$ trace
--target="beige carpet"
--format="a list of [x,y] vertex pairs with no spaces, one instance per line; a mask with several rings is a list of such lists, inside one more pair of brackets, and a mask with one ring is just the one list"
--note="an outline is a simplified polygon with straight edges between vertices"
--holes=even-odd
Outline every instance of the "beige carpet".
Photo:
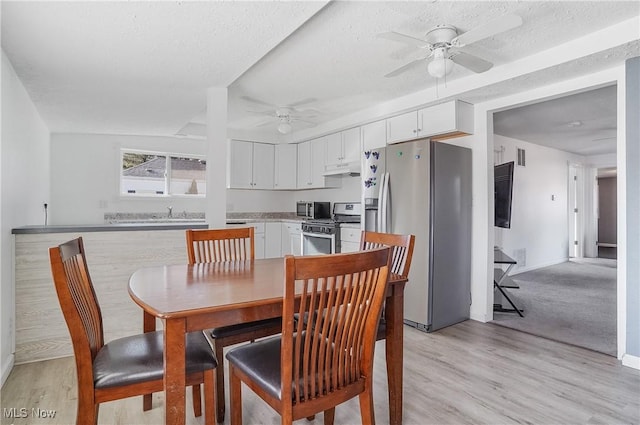
[[[510,297],[518,307],[524,309],[524,318],[519,317],[516,313],[504,313],[494,312],[494,323],[503,326],[615,356],[617,352],[616,323],[616,261],[608,259],[582,259],[568,262],[515,275],[511,278],[521,287],[517,289],[507,289]],[[508,306],[506,299],[503,306]]]

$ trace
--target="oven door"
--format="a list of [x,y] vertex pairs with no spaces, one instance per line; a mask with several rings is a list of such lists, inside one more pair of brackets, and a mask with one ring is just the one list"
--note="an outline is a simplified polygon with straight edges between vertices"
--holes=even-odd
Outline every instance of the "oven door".
[[309,232],[302,232],[302,255],[333,254],[337,252],[336,241],[336,234],[325,234]]

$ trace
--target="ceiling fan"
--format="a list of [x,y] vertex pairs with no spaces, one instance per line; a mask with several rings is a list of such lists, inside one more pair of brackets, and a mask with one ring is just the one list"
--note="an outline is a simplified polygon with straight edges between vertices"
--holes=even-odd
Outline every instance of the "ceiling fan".
[[385,77],[394,77],[420,64],[427,59],[432,58],[427,67],[428,73],[435,78],[441,78],[450,73],[455,63],[477,73],[481,73],[490,69],[494,64],[483,59],[458,49],[470,44],[522,25],[522,17],[512,14],[507,14],[485,23],[459,35],[457,28],[449,24],[438,25],[427,32],[424,39],[417,38],[396,32],[387,32],[378,35],[379,37],[408,44],[415,47],[429,51],[427,56],[415,60],[385,75]]
[[256,124],[256,127],[266,126],[278,122],[277,131],[283,134],[289,134],[292,130],[292,124],[297,123],[301,123],[308,127],[317,125],[307,119],[318,117],[319,112],[311,108],[300,109],[300,107],[316,101],[318,99],[312,98],[305,99],[291,104],[280,106],[273,105],[263,101],[246,96],[240,98],[255,105],[266,106],[270,108],[265,110],[246,110],[250,113],[267,116],[264,120]]

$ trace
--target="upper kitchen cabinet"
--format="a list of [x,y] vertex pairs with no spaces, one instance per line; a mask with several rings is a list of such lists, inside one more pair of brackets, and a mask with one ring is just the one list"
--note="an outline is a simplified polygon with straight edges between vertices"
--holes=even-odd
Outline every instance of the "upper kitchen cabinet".
[[463,136],[473,134],[474,128],[473,105],[457,100],[448,102],[426,108],[419,111],[422,116],[421,123],[421,133],[426,137],[431,137],[432,140],[437,140]]
[[363,151],[367,151],[371,150],[384,148],[387,144],[386,129],[386,124],[385,120],[381,120],[362,126],[361,129]]
[[389,118],[386,121],[387,144],[392,144],[414,139],[420,137],[420,121],[421,116],[419,116],[418,111],[412,111],[404,114]]
[[296,144],[279,144],[275,146],[275,160],[274,183],[274,189],[284,190],[285,189],[296,189],[297,179],[297,152],[298,148]]
[[227,172],[228,177],[227,182],[229,188],[240,189],[274,189],[274,146],[270,144],[258,143],[243,141],[231,140],[229,146],[229,156]]
[[359,172],[360,146],[360,127],[356,127],[351,129],[325,136],[327,143],[326,170],[325,174],[330,173],[339,174],[343,172]]
[[324,177],[327,146],[327,137],[312,140],[298,144],[298,158],[297,189],[308,189],[330,187],[340,187],[340,180],[333,177]]
[[456,100],[451,101],[407,113],[387,119],[387,144],[393,144],[419,138],[430,137],[435,140],[457,137],[473,133],[473,106],[467,103]]

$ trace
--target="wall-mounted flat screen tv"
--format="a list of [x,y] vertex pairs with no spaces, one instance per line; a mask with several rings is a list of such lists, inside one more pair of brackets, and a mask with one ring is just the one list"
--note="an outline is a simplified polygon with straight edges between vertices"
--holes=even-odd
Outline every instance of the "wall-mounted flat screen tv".
[[495,227],[511,228],[512,195],[513,187],[513,183],[514,161],[494,166],[494,196],[495,218]]

